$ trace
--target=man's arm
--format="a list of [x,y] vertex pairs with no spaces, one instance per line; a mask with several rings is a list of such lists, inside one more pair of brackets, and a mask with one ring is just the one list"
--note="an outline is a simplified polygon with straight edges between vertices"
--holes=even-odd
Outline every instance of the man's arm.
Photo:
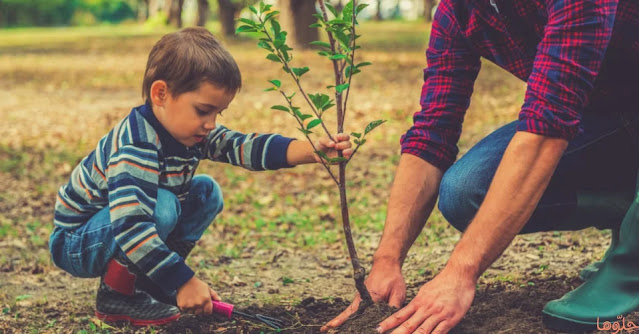
[[467,276],[476,281],[481,274],[500,256],[531,216],[547,186],[562,155],[568,143],[565,139],[551,138],[525,132],[518,132],[513,138],[506,150],[503,158],[482,205],[453,252],[445,270],[450,270],[462,276]]
[[442,171],[431,164],[413,155],[402,154],[391,191],[383,234],[377,250],[374,256],[374,265],[386,264],[401,267],[408,251],[421,231],[436,202],[440,183],[443,175]]

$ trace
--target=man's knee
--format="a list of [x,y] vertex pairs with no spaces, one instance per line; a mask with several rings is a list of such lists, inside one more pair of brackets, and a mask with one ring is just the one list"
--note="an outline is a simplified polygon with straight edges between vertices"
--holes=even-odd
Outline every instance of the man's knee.
[[438,207],[443,216],[453,227],[462,232],[464,231],[474,216],[484,197],[477,194],[485,193],[477,177],[472,177],[471,173],[468,169],[456,168],[454,166],[445,173],[440,186]]

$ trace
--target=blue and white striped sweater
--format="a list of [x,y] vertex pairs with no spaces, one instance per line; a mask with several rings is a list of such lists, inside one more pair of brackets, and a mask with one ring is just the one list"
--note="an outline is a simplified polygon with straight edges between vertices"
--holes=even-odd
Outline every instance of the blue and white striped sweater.
[[74,229],[84,225],[96,212],[109,205],[115,239],[129,259],[167,292],[172,292],[193,276],[193,272],[175,252],[170,251],[158,236],[152,218],[155,208],[158,188],[170,190],[181,200],[186,199],[192,178],[200,160],[205,159],[233,164],[251,170],[272,170],[287,167],[286,152],[291,139],[276,135],[244,134],[219,126],[201,143],[189,149],[176,141],[160,124],[148,104],[136,108],[100,140],[95,150],[82,160],[72,173],[69,183],[60,188],[55,208],[54,223],[61,228]]

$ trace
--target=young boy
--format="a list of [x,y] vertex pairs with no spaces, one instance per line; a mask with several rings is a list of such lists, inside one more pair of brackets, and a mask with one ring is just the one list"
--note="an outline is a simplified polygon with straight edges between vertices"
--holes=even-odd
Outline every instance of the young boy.
[[[76,277],[101,277],[96,303],[96,316],[106,321],[128,321],[134,325],[152,325],[163,324],[177,319],[181,311],[199,314],[212,312],[211,299],[220,300],[219,296],[204,282],[196,278],[184,260],[211,222],[222,211],[223,201],[219,185],[208,175],[193,175],[201,159],[225,162],[252,170],[271,170],[320,161],[310,144],[277,135],[242,134],[217,125],[215,120],[228,106],[241,86],[241,76],[237,65],[231,56],[206,29],[189,28],[164,36],[150,51],[143,82],[144,105],[137,107],[100,140],[96,148],[72,172],[70,181],[59,190],[55,210],[55,228],[50,238],[49,245],[54,263]],[[353,153],[348,135],[341,134],[336,137],[337,143],[325,138],[320,139],[315,147],[334,158],[340,150],[347,158]]]

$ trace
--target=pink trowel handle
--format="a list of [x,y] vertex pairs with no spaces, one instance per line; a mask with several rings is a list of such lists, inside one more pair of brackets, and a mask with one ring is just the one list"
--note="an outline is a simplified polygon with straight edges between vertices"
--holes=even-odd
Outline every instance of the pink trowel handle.
[[222,302],[212,300],[213,309],[213,313],[227,317],[229,319],[231,319],[234,307],[234,305]]

